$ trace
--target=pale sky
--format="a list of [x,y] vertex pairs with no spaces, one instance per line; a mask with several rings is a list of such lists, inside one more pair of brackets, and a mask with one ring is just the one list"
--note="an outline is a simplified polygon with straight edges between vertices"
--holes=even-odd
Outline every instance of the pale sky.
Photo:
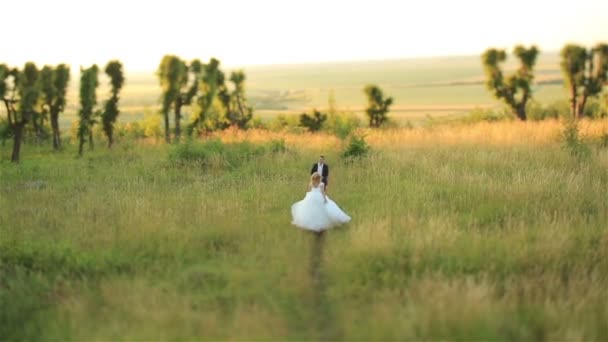
[[94,63],[104,65],[111,59],[121,59],[127,71],[153,71],[164,54],[172,53],[187,59],[216,57],[229,67],[263,64],[284,64],[329,61],[362,60],[427,56],[466,55],[480,54],[488,47],[512,48],[517,43],[536,44],[544,51],[557,51],[567,42],[589,45],[608,40],[608,0],[564,0],[546,1],[524,0],[310,0],[172,0],[168,1],[94,0],[69,1],[65,0],[4,0],[0,9],[3,13],[0,19],[3,35],[0,47],[0,62],[20,66],[29,59],[40,65],[66,62],[76,68]]

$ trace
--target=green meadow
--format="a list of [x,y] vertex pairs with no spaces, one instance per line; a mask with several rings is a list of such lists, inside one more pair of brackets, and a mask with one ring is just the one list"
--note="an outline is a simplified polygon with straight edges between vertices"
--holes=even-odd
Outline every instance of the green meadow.
[[[60,153],[47,146],[25,145],[21,165],[9,164],[10,146],[0,147],[0,340],[546,340],[605,340],[608,335],[608,200],[608,151],[601,137],[608,132],[608,120],[581,122],[581,133],[589,152],[583,156],[572,155],[561,140],[561,123],[553,121],[531,123],[505,122],[364,132],[373,150],[356,161],[340,157],[346,143],[328,134],[271,133],[267,131],[225,132],[205,140],[176,146],[121,139],[112,151],[99,147],[76,159],[76,146],[70,144]],[[320,153],[324,153],[332,168],[329,194],[354,220],[318,236],[290,226],[290,205],[303,197],[308,183],[308,169]]]
[[[86,149],[81,159],[69,132],[76,118],[78,85],[73,74],[67,111],[61,119],[65,148],[54,152],[49,144],[25,143],[18,166],[9,162],[12,142],[0,143],[0,341],[97,340],[474,340],[506,341],[607,340],[608,332],[608,118],[579,121],[580,140],[565,140],[563,122],[552,119],[524,122],[509,120],[490,122],[480,119],[456,121],[474,110],[501,106],[485,89],[479,56],[399,60],[246,67],[248,97],[263,122],[317,108],[326,111],[331,96],[340,115],[362,115],[366,102],[362,87],[373,82],[396,101],[388,116],[399,124],[381,129],[355,128],[371,147],[370,152],[356,159],[342,157],[349,142],[325,131],[313,134],[293,129],[225,130],[186,143],[168,145],[157,139],[118,134],[112,151],[104,147],[105,140],[97,132],[95,149]],[[331,167],[329,195],[354,220],[319,236],[291,226],[290,205],[303,198],[309,182],[309,168],[323,153]],[[158,117],[159,84],[153,73],[129,73],[121,100],[121,125]],[[537,69],[535,100],[544,105],[565,100],[557,54],[542,54]],[[100,101],[107,97],[107,80],[101,77]]]

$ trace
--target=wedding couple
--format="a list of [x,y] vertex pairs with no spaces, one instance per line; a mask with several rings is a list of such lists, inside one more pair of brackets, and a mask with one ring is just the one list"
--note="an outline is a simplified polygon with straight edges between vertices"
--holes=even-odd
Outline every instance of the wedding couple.
[[329,174],[329,167],[325,162],[324,156],[320,156],[319,162],[312,165],[311,176],[309,187],[309,191],[305,195],[304,199],[292,205],[291,209],[292,215],[292,224],[300,228],[317,232],[321,232],[334,226],[349,222],[351,218],[339,208],[337,204],[328,197],[326,192]]

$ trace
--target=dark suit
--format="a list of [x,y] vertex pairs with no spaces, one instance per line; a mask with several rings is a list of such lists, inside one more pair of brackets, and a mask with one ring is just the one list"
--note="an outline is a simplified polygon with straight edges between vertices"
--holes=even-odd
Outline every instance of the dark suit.
[[[321,177],[322,175],[322,181],[325,185],[326,188],[328,185],[329,168],[328,164],[323,164],[322,172]],[[318,163],[314,163],[312,166],[311,173],[312,174],[318,171]]]

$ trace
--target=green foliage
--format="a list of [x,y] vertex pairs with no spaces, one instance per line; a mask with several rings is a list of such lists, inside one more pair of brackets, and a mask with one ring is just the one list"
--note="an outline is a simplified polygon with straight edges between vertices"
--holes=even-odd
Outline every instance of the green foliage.
[[8,67],[4,64],[0,64],[0,99],[2,99],[3,100],[6,94],[7,90],[6,80],[9,76],[9,71]]
[[219,100],[225,109],[229,96],[225,87],[225,75],[220,69],[220,61],[212,57],[209,62],[203,66],[202,78],[199,87],[199,95],[196,100],[196,106],[193,112],[193,120],[189,125],[188,129],[191,136],[195,132],[206,131],[226,128],[228,124],[224,124],[220,115],[216,112],[214,116],[209,115],[219,94],[223,95]]
[[534,78],[533,71],[539,52],[536,46],[532,46],[528,49],[518,44],[514,49],[514,55],[519,59],[520,65],[514,74],[508,77],[503,76],[502,64],[506,61],[506,54],[504,50],[491,48],[485,51],[481,56],[483,65],[487,80],[486,85],[497,99],[501,99],[511,108],[513,113],[521,120],[527,120],[526,108],[528,100],[532,97],[531,87]]
[[486,122],[494,122],[508,120],[512,119],[510,113],[504,110],[487,108],[477,108],[467,113],[469,114],[459,121],[467,123]]
[[96,122],[95,117],[97,113],[95,109],[97,102],[96,90],[99,84],[98,77],[98,68],[96,64],[86,69],[81,68],[80,93],[79,92],[80,102],[78,134],[79,142],[79,155],[82,155],[83,151],[83,147],[87,138],[89,138],[89,142],[92,143],[92,128]]
[[112,147],[114,139],[114,125],[120,113],[118,106],[119,98],[119,93],[123,86],[124,82],[124,76],[122,63],[119,60],[109,61],[105,68],[105,73],[110,77],[111,93],[110,98],[106,101],[102,115],[101,115],[103,131],[108,139],[108,147]]
[[4,146],[6,141],[12,138],[12,132],[7,118],[1,117],[0,118],[0,143],[3,147]]
[[162,92],[162,108],[161,112],[164,118],[165,126],[165,139],[168,144],[170,140],[169,113],[172,107],[177,102],[181,101],[181,95],[180,90],[185,83],[187,83],[188,78],[187,71],[187,67],[183,61],[178,57],[174,55],[165,55],[162,59],[156,73],[160,83]]
[[35,64],[31,62],[27,62],[24,67],[23,72],[19,73],[19,86],[18,91],[20,100],[19,103],[18,115],[20,118],[15,121],[22,121],[26,123],[30,121],[35,113],[36,107],[40,94],[40,88],[38,80],[40,74]]
[[332,113],[330,112],[324,124],[324,130],[325,130],[337,136],[341,139],[345,139],[353,133],[357,128],[362,127],[361,121],[357,115],[353,113],[347,112],[336,112]]
[[365,156],[370,152],[371,148],[367,143],[364,138],[364,136],[354,134],[351,135],[348,143],[342,152],[341,156],[346,159],[350,159],[359,158]]
[[268,127],[266,123],[258,116],[253,116],[250,122],[249,123],[249,128],[258,129],[268,129]]
[[580,134],[578,123],[574,118],[569,120],[565,121],[563,132],[562,131],[563,146],[569,153],[579,161],[583,162],[588,160],[591,156],[591,151],[588,145],[584,141]]
[[192,140],[176,146],[169,151],[169,160],[176,165],[194,165],[206,168],[223,169],[234,169],[253,159],[269,153],[280,153],[285,152],[285,143],[281,140],[274,140],[264,144],[254,144],[249,142],[229,143],[223,143],[219,140],[214,139],[201,142]]
[[253,111],[252,107],[247,106],[247,101],[245,95],[245,85],[244,83],[246,78],[244,72],[241,70],[231,72],[230,80],[233,84],[234,90],[230,94],[225,90],[220,91],[220,97],[226,111],[226,117],[230,125],[242,129],[247,128],[249,123],[252,119]]
[[597,97],[602,91],[603,87],[608,81],[608,44],[601,43],[588,50],[581,46],[573,44],[569,44],[563,47],[561,51],[561,68],[565,81],[565,85],[569,92],[570,98],[572,118],[580,118],[585,115],[585,108],[589,98]]
[[548,119],[557,119],[562,118],[567,119],[569,116],[569,107],[567,101],[557,101],[550,104],[544,105],[538,102],[532,100],[528,103],[526,111],[527,111],[527,116],[529,120],[538,121]]
[[282,131],[299,132],[303,132],[302,128],[300,125],[299,116],[295,115],[278,114],[268,125],[269,129],[273,131]]
[[366,110],[369,120],[369,126],[374,128],[378,128],[382,126],[388,120],[387,115],[389,111],[389,107],[392,105],[393,101],[392,97],[386,98],[385,100],[382,90],[378,86],[374,85],[368,85],[363,89],[368,99],[368,106]]
[[325,121],[327,120],[327,115],[320,112],[313,108],[313,114],[309,116],[309,115],[303,112],[300,116],[300,125],[306,128],[311,132],[315,132],[321,130]]

